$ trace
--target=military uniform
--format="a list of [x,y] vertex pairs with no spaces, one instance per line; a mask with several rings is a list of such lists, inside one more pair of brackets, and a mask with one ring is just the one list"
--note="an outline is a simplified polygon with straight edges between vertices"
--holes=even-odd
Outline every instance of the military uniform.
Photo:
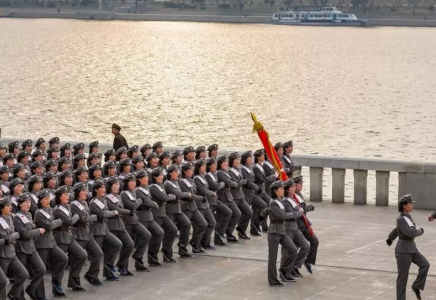
[[292,160],[291,155],[286,153],[286,149],[293,147],[293,142],[292,140],[284,143],[283,142],[284,153],[283,155],[280,159],[282,163],[283,167],[289,170],[287,173],[288,177],[291,178],[294,174],[295,171],[299,171],[301,170],[301,166],[296,166]]
[[3,178],[7,177],[9,178],[10,169],[6,166],[2,166],[1,168],[0,166],[0,188],[2,191],[2,193],[3,197],[8,196],[10,193],[9,184],[10,184],[9,180],[3,180]]
[[118,133],[116,133],[114,139],[113,143],[113,147],[116,151],[117,150],[122,147],[126,147],[126,149],[129,148],[128,144],[125,138],[119,132],[121,129],[120,125],[114,124],[113,123],[112,128],[118,129]]

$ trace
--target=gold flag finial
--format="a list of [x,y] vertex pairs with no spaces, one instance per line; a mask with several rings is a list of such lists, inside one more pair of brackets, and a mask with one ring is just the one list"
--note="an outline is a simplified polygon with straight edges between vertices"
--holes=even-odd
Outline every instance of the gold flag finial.
[[251,116],[254,123],[253,128],[253,132],[257,131],[258,133],[261,130],[263,130],[263,125],[259,122],[254,114],[255,113],[251,113]]

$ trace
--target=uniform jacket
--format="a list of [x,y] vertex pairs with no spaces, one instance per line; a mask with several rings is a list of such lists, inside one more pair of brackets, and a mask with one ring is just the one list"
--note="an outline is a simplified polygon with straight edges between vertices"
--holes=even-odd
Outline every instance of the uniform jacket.
[[124,206],[120,196],[110,193],[112,194],[107,194],[105,197],[108,209],[111,211],[118,211],[119,214],[112,217],[108,219],[108,226],[110,231],[123,231],[127,228],[125,228],[125,224],[123,220],[123,217],[129,215],[130,211],[124,208]]
[[[197,194],[203,196],[203,198],[207,201],[204,203],[202,202],[199,207],[198,202],[197,205],[200,209],[205,209],[210,205],[217,205],[217,193],[209,189],[209,184],[205,176],[206,175],[201,175],[201,174],[194,177],[194,182],[197,188]],[[214,181],[214,184],[219,185],[219,184],[212,173],[212,178],[213,176],[216,181]]]
[[46,232],[37,239],[36,238],[35,245],[36,249],[51,249],[56,246],[56,242],[53,234],[54,230],[62,225],[62,219],[54,219],[53,214],[53,208],[49,207],[50,208],[42,208],[36,211],[35,216],[35,223],[38,228],[44,228]]
[[239,169],[233,167],[229,169],[229,174],[231,178],[234,182],[238,183],[238,186],[230,189],[231,192],[234,200],[242,200],[245,198],[242,190],[242,186],[248,184],[248,181],[243,179]]
[[286,235],[285,220],[292,218],[295,214],[292,212],[286,212],[284,205],[282,200],[277,199],[273,199],[269,205],[269,209],[262,212],[262,214],[269,213],[270,220],[270,224],[268,228],[268,234],[272,233],[280,235]]
[[264,167],[259,163],[258,163],[253,167],[253,171],[255,178],[255,183],[260,187],[262,192],[270,194],[268,193],[270,192],[266,190],[266,184],[270,185],[275,179],[275,177],[274,172],[272,175],[266,176],[265,174]]
[[0,247],[0,257],[3,258],[14,258],[16,255],[15,248],[14,246],[16,242],[14,241],[16,240],[20,237],[19,233],[15,232],[15,227],[14,229],[13,221],[11,216],[0,216],[0,239],[4,241],[4,240],[8,241],[4,245]]
[[107,223],[109,218],[116,216],[115,211],[109,211],[107,206],[106,199],[102,198],[95,197],[90,201],[89,206],[91,213],[97,215],[97,222],[91,224],[91,229],[93,236],[106,236],[109,230]]
[[258,185],[255,184],[255,178],[254,173],[251,167],[247,166],[242,166],[241,171],[242,178],[247,180],[247,184],[242,186],[242,188],[245,198],[247,201],[251,201],[253,199],[257,192],[261,190]]
[[238,182],[233,181],[228,172],[223,170],[219,170],[217,173],[217,178],[220,183],[222,182],[226,185],[220,190],[218,190],[218,199],[222,202],[230,202],[234,200],[233,193],[232,195],[231,189],[238,188],[239,186]]
[[154,219],[153,215],[152,210],[158,210],[159,208],[158,204],[151,199],[151,195],[148,186],[140,186],[135,191],[137,199],[141,199],[142,203],[137,209],[137,215],[140,222],[144,222],[153,221]]
[[301,207],[292,199],[288,197],[285,197],[282,202],[285,208],[285,212],[294,214],[293,215],[293,216],[286,220],[285,225],[286,230],[290,230],[292,231],[299,230],[297,220],[302,217],[303,213],[299,208]]
[[30,212],[21,211],[17,213],[13,219],[13,223],[16,231],[20,234],[20,239],[17,240],[15,247],[17,252],[28,254],[30,255],[36,251],[35,244],[34,240],[40,236],[40,230],[36,228],[36,226],[33,220]]
[[74,238],[73,233],[73,225],[79,220],[80,216],[78,215],[73,215],[71,212],[71,208],[69,204],[65,205],[57,205],[54,210],[54,220],[58,219],[62,220],[62,225],[56,229],[54,234],[57,244],[65,244],[69,245]]
[[125,147],[128,149],[129,147],[127,142],[125,138],[119,133],[115,135],[113,144],[113,148],[116,150],[124,146]]
[[203,196],[197,194],[197,188],[195,184],[193,179],[189,178],[184,178],[179,181],[179,185],[182,192],[191,193],[192,196],[190,200],[186,201],[183,201],[181,205],[183,211],[194,211],[198,209],[198,208],[207,209],[206,198],[205,200]]
[[135,225],[139,222],[137,214],[137,209],[143,204],[143,200],[141,198],[137,198],[136,196],[136,192],[134,189],[133,191],[129,190],[126,190],[121,192],[121,198],[123,205],[125,209],[129,210],[130,213],[127,215],[123,215],[122,218],[125,224],[128,225]]
[[163,186],[163,184],[157,184],[157,183],[151,185],[149,190],[151,195],[152,201],[156,202],[157,203],[159,207],[158,209],[154,209],[152,210],[154,218],[159,217],[165,217],[167,216],[166,211],[166,206],[168,201],[174,201],[176,200],[176,196],[171,194],[167,194]]
[[396,222],[398,226],[389,234],[389,239],[394,240],[398,235],[399,239],[397,243],[395,250],[396,253],[408,254],[412,254],[417,252],[415,241],[415,237],[421,236],[423,233],[423,229],[417,229],[415,223],[412,218],[410,214],[403,212],[397,218]]
[[71,211],[73,215],[78,215],[79,219],[74,225],[73,230],[74,236],[75,234],[77,240],[88,241],[94,239],[91,230],[91,224],[97,222],[97,214],[91,214],[91,211],[86,201],[76,200],[71,203]]
[[[174,180],[168,180],[164,183],[164,187],[167,194],[175,195],[177,203],[168,203],[167,201],[166,209],[166,213],[169,214],[178,214],[182,212],[181,203],[180,205],[180,200],[187,201],[193,201],[193,200],[189,198],[189,193],[187,192],[182,192],[179,185],[179,182]],[[183,205],[186,210],[187,204],[183,203]]]

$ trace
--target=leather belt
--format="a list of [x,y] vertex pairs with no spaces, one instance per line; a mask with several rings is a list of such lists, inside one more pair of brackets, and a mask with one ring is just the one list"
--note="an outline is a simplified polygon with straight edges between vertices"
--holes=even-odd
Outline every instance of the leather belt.
[[66,229],[61,227],[55,229],[55,231],[64,231],[71,232],[73,227],[74,226],[68,226]]
[[270,220],[270,224],[274,224],[281,225],[279,224],[283,225],[284,223],[284,221],[282,220]]
[[89,229],[90,228],[90,224],[89,222],[87,223],[82,223],[76,224],[76,226],[74,227],[85,228]]
[[174,200],[172,201],[168,201],[165,203],[170,204],[178,204],[178,200]]

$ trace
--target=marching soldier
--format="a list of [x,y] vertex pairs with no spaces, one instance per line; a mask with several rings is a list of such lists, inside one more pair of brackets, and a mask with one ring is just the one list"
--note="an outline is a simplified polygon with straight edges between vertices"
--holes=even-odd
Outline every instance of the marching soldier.
[[66,156],[62,157],[58,160],[58,171],[59,173],[62,172],[69,170],[70,170],[71,166],[71,162],[69,158]]
[[[226,230],[232,216],[232,210],[224,204],[218,199],[218,192],[226,187],[224,182],[218,182],[217,175],[217,163],[215,158],[211,156],[206,162],[206,169],[207,173],[205,177],[206,179],[209,190],[214,193],[214,195],[209,194],[208,201],[210,205],[210,209],[212,213],[215,217],[216,223],[214,239],[214,245],[226,245]],[[203,187],[197,179],[197,186],[199,190],[200,195]],[[199,176],[201,176],[202,169],[200,167],[199,172]]]
[[71,159],[71,147],[69,143],[67,143],[63,145],[59,148],[60,152],[60,156],[61,158],[66,157],[67,159]]
[[58,219],[63,220],[61,226],[57,227],[55,231],[55,239],[60,249],[66,253],[68,253],[71,263],[71,267],[69,272],[68,287],[72,288],[73,291],[85,292],[85,289],[81,286],[80,277],[80,273],[87,258],[87,253],[77,242],[74,238],[72,232],[73,225],[79,220],[80,216],[77,214],[73,215],[71,212],[71,206],[68,204],[70,200],[69,188],[65,185],[58,188],[55,193],[56,194],[55,199],[56,206],[53,213],[55,221]]
[[[127,231],[124,223],[122,217],[130,214],[130,211],[124,208],[123,202],[120,200],[120,196],[118,194],[120,190],[120,182],[115,178],[108,178],[106,181],[106,190],[107,192],[105,198],[109,211],[115,211],[119,213],[115,216],[108,219],[108,226],[111,233],[115,236],[122,242],[122,246],[121,250],[119,254],[119,259],[116,265],[121,275],[126,276],[134,276],[128,269],[129,258],[132,253],[134,249],[134,243]],[[125,176],[124,178],[130,178]]]
[[116,160],[116,153],[115,149],[112,148],[112,149],[107,150],[104,154],[104,159],[105,163],[109,161],[111,161],[115,162]]
[[2,191],[2,193],[3,197],[7,196],[10,194],[10,190],[9,186],[10,184],[9,179],[10,175],[10,171],[8,167],[9,166],[4,166],[0,167],[0,188]]
[[181,258],[192,258],[187,249],[189,241],[189,236],[191,227],[191,223],[189,219],[182,210],[181,207],[180,200],[187,201],[192,201],[192,197],[191,193],[187,192],[182,192],[179,186],[178,179],[179,181],[179,173],[177,167],[172,164],[168,169],[167,180],[164,185],[165,190],[167,194],[173,195],[177,198],[171,201],[167,201],[165,207],[166,213],[172,221],[176,224],[180,234],[178,243],[179,251],[178,253]]
[[104,286],[98,277],[100,272],[100,267],[103,256],[103,252],[95,240],[91,231],[91,224],[97,222],[97,215],[91,213],[87,203],[88,191],[88,186],[84,183],[78,183],[74,185],[74,200],[71,204],[71,214],[79,216],[79,220],[74,224],[73,232],[79,245],[88,252],[90,259],[90,266],[84,277],[84,279],[94,286]]
[[420,293],[424,290],[430,265],[428,261],[418,250],[414,241],[416,237],[421,236],[424,232],[423,228],[417,228],[415,223],[412,218],[411,213],[413,209],[413,203],[415,202],[410,194],[408,194],[401,197],[398,204],[398,208],[401,215],[397,217],[396,224],[396,228],[390,233],[386,242],[390,246],[397,236],[399,239],[395,248],[395,256],[397,261],[398,273],[396,288],[397,300],[406,300],[406,290],[410,267],[412,262],[417,265],[419,269],[417,277],[412,286],[412,290],[415,294],[417,299],[421,299]]
[[74,156],[73,161],[73,170],[75,170],[80,167],[86,168],[86,158],[84,154],[78,154]]
[[38,149],[42,151],[42,153],[44,153],[46,149],[46,147],[45,140],[43,138],[39,138],[35,143],[36,150],[37,149]]
[[36,161],[32,163],[30,169],[31,167],[31,175],[36,175],[43,176],[44,174],[45,169],[44,168],[44,164],[40,161]]
[[34,240],[45,233],[45,228],[37,228],[33,220],[32,215],[29,211],[31,206],[31,201],[29,193],[22,194],[17,200],[19,213],[13,218],[13,222],[16,232],[20,233],[20,238],[16,242],[16,253],[17,257],[23,266],[27,266],[29,267],[32,279],[25,291],[31,299],[36,299],[35,294],[37,287],[43,282],[46,269],[36,250]]
[[[57,297],[66,297],[61,285],[64,274],[64,272],[68,262],[68,257],[57,245],[53,233],[54,230],[62,225],[62,220],[54,220],[53,210],[50,206],[51,198],[50,200],[51,194],[47,188],[38,193],[38,209],[35,214],[35,223],[37,228],[43,228],[46,232],[35,241],[35,246],[40,257],[47,269],[48,260],[50,261],[52,281],[52,293]],[[45,288],[42,280],[35,293],[35,299],[45,299]]]
[[162,266],[158,259],[157,255],[159,251],[162,241],[164,234],[163,230],[154,220],[152,210],[159,210],[159,206],[156,202],[152,201],[148,185],[149,178],[149,174],[144,170],[140,170],[136,175],[137,183],[138,187],[135,192],[136,198],[141,200],[142,204],[137,208],[137,214],[139,222],[150,232],[151,236],[148,247],[148,261],[151,266]]
[[18,163],[17,162],[16,158],[20,150],[19,147],[19,142],[17,141],[15,141],[8,144],[8,149],[9,153],[13,155],[14,159],[14,164]]
[[184,148],[183,152],[184,158],[185,161],[190,162],[194,162],[195,158],[195,151],[193,147],[191,146]]
[[0,220],[0,239],[5,241],[5,244],[0,249],[0,266],[4,273],[5,274],[10,274],[14,277],[14,282],[12,287],[7,295],[8,299],[14,300],[18,300],[23,290],[24,283],[28,276],[28,273],[26,269],[19,260],[16,255],[16,251],[14,245],[16,244],[16,240],[20,238],[20,234],[15,231],[11,214],[12,212],[11,207],[11,203],[7,198],[3,198],[0,202],[0,209],[1,213]]
[[290,170],[287,174],[290,179],[293,175],[293,172],[301,170],[301,166],[295,166],[293,161],[292,160],[291,155],[293,151],[293,141],[291,140],[284,143],[283,142],[284,153],[282,157],[281,158],[282,163],[284,168],[286,168]]
[[159,157],[162,154],[163,150],[163,146],[162,142],[159,141],[159,142],[154,143],[152,148],[153,152],[155,152]]
[[103,250],[104,254],[103,267],[104,265],[103,276],[109,281],[119,281],[119,278],[115,276],[116,270],[114,266],[116,258],[120,252],[122,245],[121,241],[109,231],[107,224],[109,218],[117,217],[119,215],[118,211],[109,211],[105,200],[106,190],[105,184],[102,180],[94,181],[92,188],[92,195],[93,199],[89,202],[89,208],[92,214],[97,215],[97,222],[91,223],[91,231],[94,238],[101,250]]
[[30,206],[30,212],[33,218],[35,215],[36,210],[37,212],[38,206],[38,199],[37,194],[41,191],[43,186],[42,184],[43,180],[41,176],[37,175],[33,175],[29,178],[28,183],[28,191],[31,199]]
[[75,156],[79,154],[84,154],[84,143],[78,143],[73,146],[73,156]]
[[217,191],[218,199],[232,211],[232,215],[226,229],[226,237],[228,242],[238,242],[238,240],[232,235],[240,219],[242,214],[238,207],[234,201],[233,195],[230,189],[237,188],[239,186],[237,182],[233,181],[231,177],[228,173],[228,161],[226,155],[218,157],[217,162],[217,167],[218,171],[217,174],[217,178],[219,183],[224,183],[225,185],[223,189]]
[[196,188],[196,193],[204,198],[202,201],[197,201],[198,210],[207,222],[207,229],[203,236],[201,240],[201,247],[207,250],[215,250],[215,248],[210,244],[211,236],[215,229],[217,223],[212,212],[210,208],[210,203],[209,198],[216,205],[217,200],[217,196],[215,192],[209,190],[209,186],[205,177],[206,171],[206,163],[204,159],[198,159],[194,164],[195,167],[194,172],[195,176],[194,181]]
[[162,153],[159,158],[159,164],[163,169],[164,176],[166,176],[167,175],[168,167],[170,163],[170,153],[165,151],[165,152]]
[[192,178],[193,176],[193,166],[191,162],[186,162],[182,164],[182,179],[179,183],[180,189],[182,192],[186,192],[191,194],[190,200],[186,200],[182,202],[181,206],[182,210],[194,226],[192,238],[189,243],[192,247],[194,253],[205,253],[201,246],[201,242],[204,234],[205,234],[208,224],[204,218],[202,213],[200,213],[199,208],[207,209],[206,198],[200,195],[197,195],[197,188]]
[[120,133],[121,127],[118,125],[114,123],[112,125],[112,134],[114,134],[114,138],[113,147],[116,151],[117,150],[122,147],[129,148],[128,144],[125,138]]
[[135,157],[131,160],[131,162],[135,171],[135,173],[137,173],[144,169],[144,160],[142,156],[143,155],[139,155]]
[[100,163],[100,155],[97,153],[93,153],[89,154],[89,155],[87,159],[87,165],[88,169],[91,165],[95,165]]
[[125,209],[129,210],[130,214],[122,216],[127,231],[131,237],[135,236],[136,243],[136,247],[135,251],[132,256],[132,257],[135,262],[135,267],[137,271],[150,271],[146,267],[143,261],[143,258],[146,251],[151,238],[151,233],[139,222],[137,214],[137,209],[142,206],[143,202],[141,198],[136,198],[136,179],[133,174],[129,174],[129,175],[125,177],[124,182],[123,190],[121,193],[121,198],[123,205]]
[[159,209],[153,209],[152,211],[154,219],[159,226],[164,230],[164,234],[162,246],[162,251],[163,257],[165,262],[176,263],[176,262],[173,258],[173,253],[172,248],[175,238],[177,234],[177,228],[176,226],[166,213],[166,206],[168,202],[175,204],[177,203],[176,196],[171,194],[167,194],[164,188],[163,183],[163,172],[162,168],[158,167],[153,170],[151,174],[152,178],[152,184],[149,189],[152,201],[158,204]]
[[44,162],[45,158],[44,152],[41,151],[43,150],[37,149],[31,154],[32,162],[41,161],[39,162]]
[[98,153],[99,149],[98,146],[99,148],[99,142],[97,141],[93,141],[95,142],[91,142],[89,145],[89,151],[90,155],[92,153]]
[[[150,174],[156,167],[157,169],[159,162],[159,158],[156,152],[151,152],[153,153],[150,153],[146,160],[147,160],[147,170]],[[163,172],[163,169],[162,170]]]
[[4,166],[3,165],[3,159],[6,154],[7,150],[7,148],[0,140],[0,167]]
[[[54,137],[50,139],[49,142],[49,148],[52,147],[59,147],[60,139],[58,137]],[[44,148],[43,150],[45,150]]]
[[55,174],[57,174],[58,170],[58,164],[57,159],[50,159],[46,162],[45,166],[46,168],[46,172],[51,172]]
[[249,240],[250,238],[246,235],[246,231],[251,218],[253,214],[253,212],[246,200],[243,192],[241,187],[248,185],[248,180],[243,178],[241,174],[239,169],[240,161],[240,157],[238,152],[234,152],[229,155],[229,166],[232,166],[229,170],[229,174],[232,180],[238,184],[238,187],[231,188],[231,192],[233,196],[234,201],[240,210],[242,215],[236,228],[239,238]]
[[102,179],[102,172],[101,168],[99,164],[97,164],[90,166],[90,168],[88,170],[88,185],[93,186],[91,185],[95,182],[94,181]]
[[202,159],[206,159],[206,150],[205,146],[198,146],[195,150],[195,159],[197,160]]
[[9,185],[10,191],[10,196],[11,196],[10,200],[12,203],[10,204],[12,208],[12,213],[16,214],[18,211],[18,209],[17,204],[18,206],[17,198],[23,193],[24,187],[24,183],[25,183],[22,179],[18,178],[14,178],[10,183],[10,187]]
[[[149,143],[145,144],[140,148],[140,150],[141,154],[145,160],[145,158],[152,152],[152,148]],[[144,164],[146,162],[144,159]]]
[[116,168],[116,164],[114,161],[110,160],[106,162],[103,167],[103,176],[106,177],[111,177],[116,176],[117,172]]
[[132,159],[139,155],[140,154],[139,151],[139,147],[136,145],[131,146],[133,147],[128,148],[128,156],[131,160]]
[[172,163],[173,166],[174,164],[177,168],[179,172],[180,175],[181,173],[181,165],[183,161],[183,159],[182,152],[179,150],[175,150],[177,151],[174,151],[171,157]]
[[59,148],[55,147],[50,147],[47,151],[47,160],[53,159],[56,160],[59,158]]
[[22,144],[22,150],[23,150],[28,153],[32,153],[32,151],[33,141],[29,139],[27,140],[25,140]]
[[217,159],[218,155],[218,149],[219,149],[217,144],[213,144],[209,146],[208,145],[207,151],[208,149],[208,156],[209,158],[213,158]]

